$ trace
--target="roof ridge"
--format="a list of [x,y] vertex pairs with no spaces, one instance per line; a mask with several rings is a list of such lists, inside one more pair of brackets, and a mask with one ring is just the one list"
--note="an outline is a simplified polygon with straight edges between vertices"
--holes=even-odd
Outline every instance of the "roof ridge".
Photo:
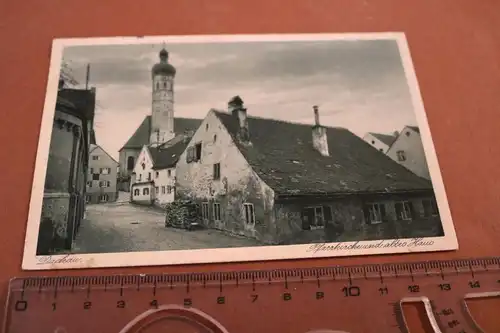
[[[287,124],[305,126],[310,126],[312,127],[316,125],[312,124],[309,124],[290,121],[286,120],[271,118],[261,117],[253,115],[248,115],[247,113],[247,118],[252,119],[266,120],[271,121]],[[211,109],[213,112],[225,115],[227,115],[232,116],[229,112],[216,109]],[[338,126],[334,126],[336,127],[322,125],[323,127],[333,129],[341,129],[349,131],[349,129],[345,127]]]

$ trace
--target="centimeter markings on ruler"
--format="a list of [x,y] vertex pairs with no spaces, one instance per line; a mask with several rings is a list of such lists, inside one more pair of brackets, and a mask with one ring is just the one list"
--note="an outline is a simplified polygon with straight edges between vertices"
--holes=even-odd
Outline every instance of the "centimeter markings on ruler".
[[[446,330],[435,330],[435,332],[471,332],[478,331],[476,325],[466,318],[457,307],[469,291],[483,290],[494,291],[500,295],[500,257],[488,258],[407,263],[397,263],[309,268],[296,268],[269,270],[184,273],[88,276],[30,277],[11,280],[8,310],[12,318],[17,313],[27,313],[33,302],[33,311],[52,306],[51,311],[73,305],[59,304],[60,294],[78,294],[76,302],[83,302],[79,309],[89,310],[95,306],[103,309],[104,304],[118,309],[133,306],[137,312],[145,308],[158,309],[165,295],[159,293],[167,288],[176,293],[172,301],[187,308],[206,302],[208,297],[213,299],[212,304],[220,304],[239,303],[246,298],[248,303],[259,303],[262,295],[269,302],[270,293],[288,304],[293,304],[294,299],[302,300],[311,299],[320,300],[329,299],[333,302],[342,302],[342,306],[353,306],[353,301],[360,300],[359,306],[366,306],[366,301],[375,304],[390,306],[391,310],[379,310],[381,315],[386,316],[391,314],[396,317],[393,327],[399,326],[401,331],[405,332],[404,316],[400,314],[402,302],[424,301],[431,315],[446,319],[444,323]],[[337,282],[338,286],[338,297],[330,297],[331,288],[329,282]],[[241,298],[241,292],[231,293],[232,288],[244,288],[245,298]],[[196,294],[202,290],[212,290],[207,294]],[[429,301],[424,295],[437,299]],[[386,297],[379,299],[372,297],[377,295]],[[279,287],[272,291],[265,288]],[[130,293],[134,289],[141,293]],[[152,295],[144,298],[144,293]],[[307,298],[303,293],[311,293]],[[37,299],[45,299],[41,303]],[[39,298],[35,294],[43,296]]]
[[[135,287],[138,291],[142,286],[149,286],[155,295],[158,288],[175,288],[184,287],[188,294],[193,287],[218,286],[221,292],[225,286],[232,285],[237,287],[242,284],[251,284],[254,291],[258,285],[280,283],[284,284],[284,289],[289,289],[290,283],[314,281],[320,286],[322,281],[335,280],[346,280],[353,295],[359,293],[353,285],[353,280],[364,279],[372,279],[379,280],[382,285],[386,285],[386,279],[409,278],[413,281],[422,276],[439,275],[443,281],[448,275],[464,274],[470,274],[473,279],[477,273],[492,271],[500,271],[500,257],[466,260],[432,261],[425,262],[407,263],[372,264],[368,265],[309,268],[293,268],[270,270],[211,272],[160,274],[141,274],[119,275],[39,277],[16,278],[11,281],[11,290],[20,290],[22,298],[27,290],[37,290],[41,292],[47,288],[53,290],[55,299],[62,288],[66,290],[85,289],[89,295],[93,289],[118,289],[121,296],[125,290]],[[471,288],[480,287],[479,282],[475,280],[468,283]],[[407,291],[418,292],[418,285],[410,285]],[[440,284],[440,289],[449,290],[450,284]],[[16,285],[15,281],[22,282],[20,286]],[[386,289],[381,288],[381,293]]]

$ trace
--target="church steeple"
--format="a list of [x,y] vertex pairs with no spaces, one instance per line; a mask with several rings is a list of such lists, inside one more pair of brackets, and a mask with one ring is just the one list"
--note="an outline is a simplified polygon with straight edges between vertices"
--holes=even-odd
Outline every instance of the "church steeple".
[[152,76],[152,109],[151,120],[150,143],[154,145],[165,143],[174,137],[174,90],[173,88],[176,70],[168,61],[169,53],[164,47],[159,53],[159,62],[154,65],[151,70]]

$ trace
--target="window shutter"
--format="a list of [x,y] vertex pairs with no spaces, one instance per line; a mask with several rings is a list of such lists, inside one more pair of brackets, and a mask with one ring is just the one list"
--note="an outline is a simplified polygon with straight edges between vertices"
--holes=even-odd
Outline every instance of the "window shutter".
[[311,229],[310,222],[310,214],[309,210],[305,209],[304,208],[301,212],[302,228],[304,230],[309,230]]
[[363,212],[366,225],[367,224],[371,224],[372,220],[371,222],[370,217],[369,207],[368,205],[364,205],[363,208]]
[[385,204],[381,203],[380,205],[381,217],[382,221],[388,221],[388,216],[387,216]]
[[333,218],[331,206],[323,206],[323,211],[324,219],[326,222],[333,221]]
[[401,220],[402,218],[402,212],[404,208],[403,209],[403,204],[399,202],[398,202],[396,203],[395,204],[396,219],[398,220]]
[[411,219],[415,219],[413,218],[417,217],[417,213],[414,208],[413,202],[409,201],[408,202],[409,209],[410,211],[410,215]]

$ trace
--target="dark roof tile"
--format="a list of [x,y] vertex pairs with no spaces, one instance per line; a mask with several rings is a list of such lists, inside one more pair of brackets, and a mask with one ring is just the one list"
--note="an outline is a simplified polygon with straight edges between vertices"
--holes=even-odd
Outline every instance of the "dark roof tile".
[[417,176],[385,155],[374,149],[367,143],[346,129],[342,128],[327,128],[328,141],[330,156],[322,156],[312,147],[312,126],[276,120],[252,117],[248,117],[249,132],[251,145],[242,143],[237,139],[238,122],[231,114],[213,110],[235,140],[237,146],[257,174],[278,194],[307,194],[320,193],[324,194],[374,192],[391,192],[421,190],[432,190],[431,182]]
[[395,141],[397,137],[393,135],[382,134],[378,133],[369,133],[371,134],[376,138],[382,142],[389,146]]
[[165,144],[157,147],[148,147],[150,153],[153,160],[153,169],[157,170],[167,168],[174,167],[178,161],[181,154],[183,153],[187,146],[191,137],[190,135],[179,135]]

